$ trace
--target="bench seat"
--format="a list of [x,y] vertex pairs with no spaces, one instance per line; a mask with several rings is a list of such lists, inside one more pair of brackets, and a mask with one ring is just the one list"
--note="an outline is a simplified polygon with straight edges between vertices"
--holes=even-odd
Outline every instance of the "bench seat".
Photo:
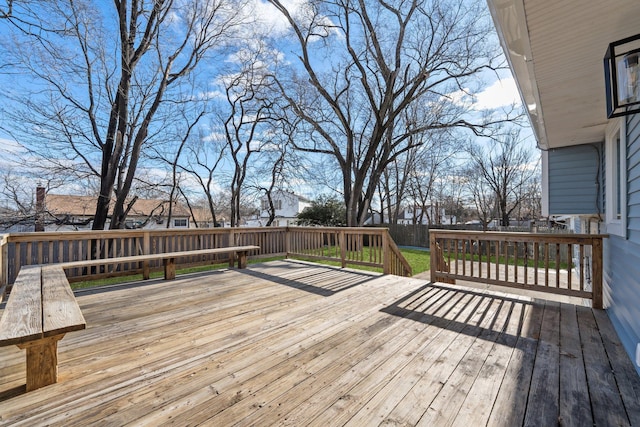
[[57,382],[57,343],[68,332],[86,328],[86,323],[62,268],[56,265],[34,265],[22,267],[13,286],[0,320],[0,347],[14,345],[26,350],[26,366],[27,392]]
[[[237,246],[205,249],[162,253],[127,256],[99,259],[72,261],[56,264],[65,269],[74,268],[80,268],[103,265],[139,262],[143,262],[155,260],[162,260],[164,264],[164,269],[165,279],[170,280],[175,278],[175,262],[176,258],[204,255],[220,254],[229,253],[236,254],[238,258],[238,268],[246,268],[247,262],[247,256],[249,251],[260,249],[260,246],[248,245],[246,246]],[[143,264],[143,279],[149,279],[150,275],[148,263]],[[231,257],[229,265],[233,265],[234,257]]]

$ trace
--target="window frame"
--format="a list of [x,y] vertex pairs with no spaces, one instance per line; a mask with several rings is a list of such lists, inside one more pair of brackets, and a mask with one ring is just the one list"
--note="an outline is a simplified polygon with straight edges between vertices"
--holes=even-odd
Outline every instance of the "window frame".
[[[606,196],[605,205],[605,220],[607,233],[617,235],[626,238],[627,196],[626,169],[626,122],[624,117],[611,121],[607,128],[605,140],[605,166],[606,170],[605,179],[605,192]],[[619,203],[619,213],[617,207]]]
[[[174,218],[173,220],[173,224],[174,228],[187,228],[188,226],[188,220],[184,218]],[[178,225],[178,221],[180,221],[180,222],[185,225]]]

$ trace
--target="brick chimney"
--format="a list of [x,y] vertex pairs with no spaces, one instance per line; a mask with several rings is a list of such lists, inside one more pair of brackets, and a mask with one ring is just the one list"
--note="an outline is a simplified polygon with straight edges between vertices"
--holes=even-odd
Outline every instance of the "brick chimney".
[[44,225],[45,201],[45,188],[39,185],[38,185],[36,189],[36,207],[35,230],[37,232],[45,232]]

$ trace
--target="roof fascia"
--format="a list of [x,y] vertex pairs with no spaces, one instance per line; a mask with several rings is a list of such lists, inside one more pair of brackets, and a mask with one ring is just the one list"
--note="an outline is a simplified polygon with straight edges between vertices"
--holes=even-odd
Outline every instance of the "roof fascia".
[[534,64],[525,9],[524,0],[487,0],[488,5],[500,42],[513,75],[516,80],[517,87],[524,104],[537,140],[538,148],[545,150],[549,147],[545,128],[540,96],[536,81]]

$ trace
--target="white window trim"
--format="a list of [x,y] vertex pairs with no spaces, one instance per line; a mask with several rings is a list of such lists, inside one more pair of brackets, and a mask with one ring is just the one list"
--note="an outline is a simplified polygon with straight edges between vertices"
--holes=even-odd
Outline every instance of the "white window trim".
[[[174,218],[173,220],[173,224],[174,228],[187,228],[188,226],[188,220],[184,218]],[[181,224],[184,220],[184,225],[178,225],[178,222],[179,220]]]
[[[626,123],[624,117],[611,122],[607,128],[605,142],[605,155],[606,163],[605,168],[606,172],[605,176],[606,210],[606,229],[607,233],[621,236],[626,238],[627,194],[626,181]],[[616,210],[614,206],[616,202],[615,196],[617,192],[614,184],[617,180],[614,166],[617,156],[615,143],[619,134],[620,140],[620,164],[617,165],[620,171],[620,182],[616,184],[620,186],[620,218],[617,218]]]

